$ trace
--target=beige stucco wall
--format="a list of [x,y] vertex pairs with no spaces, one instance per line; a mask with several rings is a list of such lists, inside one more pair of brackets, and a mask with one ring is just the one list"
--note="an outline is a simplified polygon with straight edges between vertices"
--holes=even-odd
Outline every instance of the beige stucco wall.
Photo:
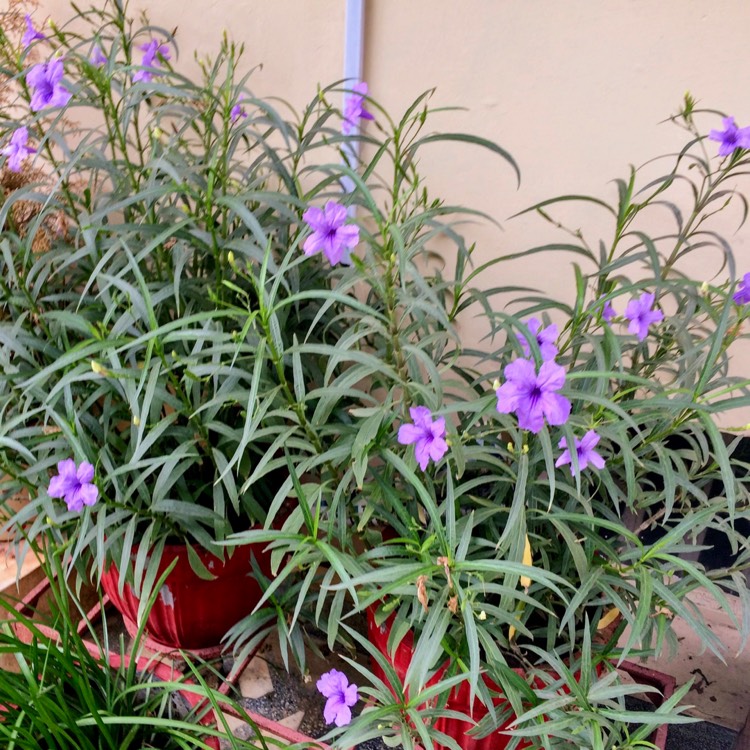
[[[483,258],[544,240],[547,230],[537,219],[505,220],[508,216],[538,200],[562,193],[592,193],[612,197],[611,179],[626,175],[628,166],[679,148],[685,141],[683,132],[663,120],[678,109],[685,91],[690,90],[702,105],[734,114],[741,125],[750,124],[750,72],[747,31],[750,26],[750,2],[738,0],[366,0],[365,73],[372,94],[389,109],[399,110],[425,89],[436,87],[434,105],[461,105],[466,111],[442,115],[437,124],[448,129],[472,131],[499,142],[513,154],[522,169],[522,184],[517,190],[512,174],[500,161],[465,147],[436,148],[423,163],[434,193],[487,212],[505,224],[504,233],[490,228],[473,230]],[[264,63],[251,85],[257,95],[278,95],[300,106],[312,96],[318,83],[326,84],[342,76],[345,0],[132,0],[131,9],[147,7],[154,23],[178,28],[183,63],[190,65],[193,48],[204,54],[216,48],[223,29],[247,45],[249,63]],[[569,278],[569,264],[558,267],[540,263],[515,267],[508,281],[554,288]],[[750,230],[733,236],[740,272],[750,269]],[[41,0],[40,13],[64,18],[68,0]],[[590,239],[595,243],[603,226],[592,216],[570,214],[571,221],[595,228]],[[743,353],[734,370],[750,374],[750,351]],[[750,410],[731,422],[750,423]],[[719,123],[705,119],[706,128]]]

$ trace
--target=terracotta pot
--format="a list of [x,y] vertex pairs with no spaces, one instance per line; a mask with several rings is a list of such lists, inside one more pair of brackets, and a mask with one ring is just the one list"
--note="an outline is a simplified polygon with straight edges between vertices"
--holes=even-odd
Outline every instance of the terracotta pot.
[[[435,722],[435,729],[453,738],[463,750],[505,750],[511,738],[501,732],[508,729],[515,716],[511,716],[496,730],[485,737],[479,738],[468,735],[469,731],[488,714],[488,710],[477,698],[471,704],[469,682],[463,682],[452,690],[446,703],[446,709],[457,711],[471,717],[471,722],[453,718],[442,717]],[[379,626],[375,622],[376,606],[367,609],[368,638],[377,650],[389,659],[400,680],[404,680],[414,652],[412,633],[407,633],[397,646],[391,657],[388,651],[388,641],[394,615]],[[675,681],[673,677],[644,668],[631,662],[623,662],[618,666],[641,684],[654,686],[660,689],[662,695],[655,705],[659,705],[675,691]],[[655,731],[649,739],[661,750],[666,747],[668,725],[664,724]],[[371,669],[376,676],[388,684],[385,674],[375,660],[371,659]],[[428,687],[441,679],[449,665],[446,660],[429,682]],[[500,710],[507,702],[501,694],[493,697],[493,705]],[[495,694],[502,689],[485,676],[484,683]],[[522,741],[517,745],[518,750],[530,747],[530,743]],[[524,676],[524,670],[514,669],[517,674]],[[599,674],[603,673],[605,666],[599,665]],[[544,687],[541,679],[534,687]]]
[[[264,544],[255,544],[239,547],[223,561],[200,547],[193,547],[203,563],[216,577],[211,580],[200,579],[190,565],[185,545],[167,545],[164,549],[158,571],[159,577],[176,558],[176,565],[169,574],[150,612],[145,629],[150,640],[163,650],[178,649],[194,650],[216,647],[228,631],[255,608],[262,595],[261,587],[253,575],[250,557],[254,557],[264,575],[270,575],[270,553],[263,551]],[[119,610],[130,630],[135,628],[140,600],[126,581],[121,595],[118,590],[119,572],[114,564],[101,575],[102,587],[115,608]]]

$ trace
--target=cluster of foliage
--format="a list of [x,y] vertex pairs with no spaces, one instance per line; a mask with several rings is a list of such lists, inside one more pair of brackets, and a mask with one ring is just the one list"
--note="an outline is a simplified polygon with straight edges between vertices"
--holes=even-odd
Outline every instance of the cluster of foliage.
[[[186,677],[165,667],[163,663],[135,657],[139,651],[142,631],[127,649],[125,639],[109,631],[106,617],[94,623],[84,620],[84,608],[64,579],[54,550],[47,550],[45,568],[50,582],[35,610],[30,603],[15,606],[3,601],[3,623],[0,629],[0,653],[4,667],[0,688],[1,717],[0,735],[6,747],[21,750],[216,750],[222,737],[225,747],[240,750],[278,746],[273,740],[264,738],[250,718],[236,702],[210,688],[202,676],[208,666],[190,662]],[[244,719],[253,731],[252,742],[238,739],[212,717],[221,716],[221,709],[233,711]]]
[[[260,607],[228,635],[237,652],[245,653],[272,629],[304,669],[306,627],[325,630],[331,648],[360,647],[372,653],[374,670],[363,670],[375,708],[361,712],[338,739],[344,744],[381,734],[405,746],[456,745],[438,727],[460,682],[488,709],[479,733],[494,732],[516,714],[514,739],[600,748],[641,746],[652,725],[669,719],[674,700],[651,720],[627,712],[609,660],[675,644],[671,618],[681,616],[718,652],[722,647],[687,597],[701,585],[731,614],[725,591],[732,589],[746,606],[747,545],[729,569],[707,572],[694,560],[701,532],[714,527],[744,545],[733,523],[749,511],[744,464],[716,426],[716,415],[750,403],[747,383],[728,374],[731,350],[745,335],[750,276],[738,285],[732,250],[715,228],[714,213],[745,201],[733,186],[749,165],[747,134],[729,118],[710,137],[720,142],[720,160],[708,152],[698,113],[689,98],[678,117],[690,140],[659,177],[641,185],[637,170],[618,182],[615,202],[565,195],[530,208],[553,222],[556,205],[576,198],[607,213],[612,236],[590,245],[578,229],[553,243],[495,257],[477,268],[458,225],[478,212],[431,198],[418,167],[422,150],[450,140],[481,147],[518,171],[511,157],[495,143],[460,133],[431,133],[429,93],[394,120],[360,85],[322,89],[300,114],[253,96],[238,65],[242,49],[227,40],[195,81],[171,67],[177,42],[165,29],[131,23],[121,3],[113,1],[40,33],[29,18],[25,38],[0,37],[0,72],[18,93],[0,112],[4,197],[0,207],[0,463],[3,498],[25,490],[33,501],[12,520],[21,537],[53,539],[68,569],[97,577],[112,561],[137,588],[154,585],[161,550],[171,541],[196,543],[216,553],[253,543],[268,546],[273,569]],[[571,258],[571,285],[560,298],[497,283],[509,262]],[[330,674],[324,682],[330,722],[346,725],[355,696],[346,680]],[[387,630],[388,650],[412,649],[411,666],[400,674],[355,624],[367,610],[372,633]],[[713,279],[692,279],[684,261],[695,252],[719,258]],[[459,321],[477,312],[488,336],[476,347],[461,341]],[[615,614],[623,618],[616,632],[601,636]],[[330,100],[344,92],[343,112]],[[641,722],[629,736],[626,720]],[[507,699],[495,706],[498,685]]]

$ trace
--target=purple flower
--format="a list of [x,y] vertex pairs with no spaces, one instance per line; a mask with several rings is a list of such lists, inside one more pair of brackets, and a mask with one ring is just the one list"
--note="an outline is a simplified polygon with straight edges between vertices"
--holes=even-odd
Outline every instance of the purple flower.
[[359,700],[356,684],[349,684],[346,675],[336,669],[332,669],[320,677],[316,684],[318,691],[327,699],[324,709],[324,718],[327,724],[335,723],[338,728],[350,723],[352,718],[351,709]]
[[25,20],[27,29],[23,35],[21,42],[24,49],[31,45],[36,40],[44,40],[46,37],[39,31],[34,28],[32,20],[29,14],[25,14]]
[[[170,54],[168,44],[161,44],[155,39],[143,44],[139,47],[144,53],[141,62],[142,68],[155,68],[160,66],[160,62],[159,57],[165,60],[170,60]],[[153,73],[148,70],[139,70],[133,76],[133,82],[150,82],[153,78]]]
[[536,364],[532,360],[518,359],[507,365],[504,371],[505,382],[496,390],[497,400],[497,411],[501,413],[517,413],[519,427],[537,433],[541,431],[545,418],[550,425],[563,425],[570,415],[571,401],[557,393],[565,384],[565,369],[551,360],[543,362],[537,375]]
[[1,153],[8,157],[7,166],[11,172],[20,172],[21,170],[23,161],[30,155],[36,152],[36,150],[27,146],[28,138],[28,129],[25,127],[20,127],[15,130],[12,135],[7,146],[3,149]]
[[97,44],[93,49],[91,54],[89,58],[89,62],[96,67],[100,67],[105,64],[106,64],[108,60],[101,47]]
[[349,134],[358,127],[358,119],[374,120],[373,114],[364,108],[364,98],[368,92],[368,86],[366,82],[362,82],[353,86],[352,93],[347,94],[345,98],[343,114],[342,130],[344,134]]
[[[605,461],[599,453],[593,448],[599,443],[600,438],[594,430],[590,430],[585,433],[582,439],[574,438],[578,464],[578,470],[583,471],[590,464],[597,469],[601,469],[605,466]],[[566,464],[570,464],[571,474],[575,474],[570,451],[567,447],[567,441],[564,436],[559,442],[558,447],[565,448],[564,452],[560,455],[555,464],[556,468]]]
[[708,137],[712,140],[720,142],[718,156],[726,156],[732,154],[737,148],[750,148],[750,127],[738,128],[733,117],[728,117],[721,120],[725,130],[711,130]]
[[440,460],[449,449],[445,437],[446,432],[445,425],[445,419],[441,417],[433,421],[431,412],[426,406],[410,407],[410,415],[414,424],[404,424],[400,426],[397,441],[403,445],[415,444],[415,455],[420,467],[424,472],[430,459],[436,462]]
[[56,58],[48,62],[35,65],[28,72],[26,76],[27,83],[33,89],[30,107],[33,112],[52,107],[63,107],[68,103],[72,95],[60,82],[64,73],[63,58]]
[[604,321],[610,323],[617,314],[612,305],[610,301],[605,301],[601,312],[601,316]]
[[239,119],[248,117],[246,111],[240,102],[239,102],[233,106],[230,112],[231,123],[233,123]]
[[349,250],[357,245],[359,241],[359,227],[351,225],[345,225],[347,214],[346,207],[334,201],[328,201],[323,209],[314,206],[307,209],[303,214],[303,218],[313,231],[303,244],[303,252],[309,256],[323,251],[332,266],[349,260]]
[[746,273],[743,278],[733,296],[733,301],[739,305],[750,303],[750,273]]
[[651,324],[659,322],[665,317],[660,310],[652,310],[655,298],[654,293],[649,293],[643,292],[639,299],[631,299],[626,308],[624,316],[629,320],[628,331],[638,337],[639,341],[644,341],[648,334],[648,329]]
[[[556,325],[552,324],[541,330],[541,322],[536,318],[531,318],[525,323],[531,333],[535,336],[543,361],[554,359],[558,355],[558,350],[555,345],[558,335],[558,330]],[[516,335],[527,358],[531,356],[531,349],[526,337],[523,333],[517,333]]]
[[598,314],[606,323],[610,323],[617,315],[617,314],[610,301],[606,300],[604,295],[603,295],[590,304],[591,309],[592,307],[592,314]]
[[55,498],[64,498],[69,510],[78,512],[82,510],[84,506],[92,506],[98,498],[98,488],[92,482],[94,475],[94,467],[84,460],[77,468],[74,459],[65,459],[57,463],[58,475],[51,478],[48,489],[48,496]]

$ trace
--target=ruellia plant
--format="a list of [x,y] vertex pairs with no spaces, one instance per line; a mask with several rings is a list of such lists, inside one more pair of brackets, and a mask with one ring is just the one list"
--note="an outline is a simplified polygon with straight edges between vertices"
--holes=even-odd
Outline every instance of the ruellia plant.
[[[274,438],[259,436],[247,452],[241,439],[252,395],[276,388],[264,366],[253,367],[258,341],[245,301],[257,292],[232,269],[251,260],[274,269],[279,250],[295,242],[301,202],[297,189],[301,131],[247,92],[235,69],[241,50],[227,41],[214,62],[202,66],[198,82],[183,77],[168,67],[176,42],[164,29],[134,26],[119,4],[81,13],[64,28],[53,26],[20,41],[3,36],[3,72],[20,97],[9,104],[4,125],[7,158],[3,174],[21,176],[23,184],[8,194],[2,207],[4,297],[2,318],[14,330],[5,350],[6,426],[24,433],[27,451],[16,451],[5,471],[14,482],[34,487],[60,459],[96,466],[98,490],[84,501],[106,500],[87,513],[66,495],[69,514],[57,503],[29,508],[30,536],[49,526],[70,541],[70,564],[93,552],[99,569],[112,558],[127,568],[134,539],[157,553],[167,539],[191,539],[206,547],[263,516],[274,482],[247,482]],[[294,310],[302,321],[318,314],[313,292],[321,283],[321,269],[308,264],[280,295],[307,289],[311,296]],[[48,236],[50,217],[66,231]],[[48,241],[40,250],[40,232]],[[136,578],[144,576],[140,560]]]
[[[132,24],[121,4],[109,3],[39,32],[31,23],[28,39],[3,37],[2,73],[17,92],[2,123],[4,174],[21,175],[23,184],[9,193],[0,211],[3,227],[3,409],[5,492],[25,487],[35,499],[13,522],[29,538],[49,529],[68,550],[67,563],[85,574],[113,562],[139,586],[155,580],[161,549],[167,541],[189,541],[216,552],[229,533],[274,520],[291,489],[287,460],[302,474],[339,487],[341,497],[364,475],[361,455],[354,475],[349,466],[357,410],[377,404],[377,386],[362,403],[360,379],[384,370],[388,378],[410,389],[420,360],[449,363],[456,350],[451,320],[460,310],[445,311],[444,301],[468,281],[469,250],[447,221],[453,210],[430,198],[415,167],[419,150],[441,138],[472,141],[514,164],[501,148],[470,136],[425,134],[426,97],[419,98],[399,122],[386,119],[378,137],[358,136],[351,125],[370,116],[363,94],[351,89],[342,113],[328,101],[342,86],[321,90],[300,115],[253,97],[237,67],[242,49],[227,39],[213,62],[200,62],[197,82],[170,68],[177,44],[167,30]],[[438,265],[423,273],[415,264],[433,238],[446,235],[457,245],[458,282],[444,281]],[[353,141],[378,150],[369,170],[354,162]],[[41,249],[34,243],[52,215],[62,228]],[[329,356],[339,346],[357,348],[358,368]],[[405,325],[404,306],[420,287],[428,296]],[[412,336],[422,339],[427,356],[412,357],[403,347]],[[397,248],[409,267],[402,292]],[[350,250],[365,244],[373,250],[364,260]],[[28,203],[33,219],[21,220],[16,209]],[[378,206],[375,195],[388,189],[388,205]]]
[[[700,587],[735,619],[727,597],[736,594],[746,606],[747,543],[734,524],[748,513],[747,462],[738,439],[720,431],[716,419],[748,404],[748,380],[729,374],[730,357],[746,337],[749,276],[737,272],[731,246],[721,234],[719,208],[743,219],[746,203],[740,187],[749,156],[730,117],[706,137],[699,124],[718,114],[697,111],[689,97],[674,121],[690,138],[658,178],[641,181],[638,169],[616,183],[615,201],[564,195],[528,209],[556,225],[555,208],[576,199],[609,215],[612,236],[592,243],[582,230],[565,230],[561,241],[498,256],[469,275],[473,286],[481,273],[486,291],[471,290],[459,274],[442,301],[449,316],[474,304],[489,335],[477,349],[452,338],[448,360],[431,361],[427,333],[420,329],[422,304],[440,285],[408,285],[418,250],[394,248],[399,294],[400,327],[408,377],[398,379],[364,369],[358,358],[370,349],[340,341],[328,354],[337,364],[349,357],[348,372],[361,389],[350,431],[350,478],[346,487],[291,474],[299,505],[282,527],[240,533],[235,541],[266,541],[275,550],[278,572],[266,591],[268,604],[231,633],[236,643],[252,644],[254,628],[270,620],[300,654],[308,621],[327,632],[332,649],[339,642],[374,651],[374,674],[351,663],[375,689],[360,688],[381,709],[365,710],[337,740],[343,745],[387,727],[394,741],[410,746],[430,741],[453,747],[440,718],[469,712],[469,701],[456,708],[456,685],[464,682],[482,709],[473,713],[480,735],[512,729],[513,742],[548,747],[573,742],[582,747],[642,747],[654,724],[650,718],[633,735],[624,727],[626,687],[617,687],[611,661],[677,647],[672,618],[683,618],[717,654],[724,650],[690,597]],[[527,257],[529,265],[563,255],[570,257],[570,286],[556,296],[502,284],[504,264]],[[721,530],[739,554],[730,567],[706,571],[698,559],[705,530]],[[711,275],[693,279],[689,262],[699,253]],[[362,611],[369,614],[369,645],[362,643]],[[330,712],[350,703],[342,687]],[[676,703],[669,702],[656,721],[664,722]]]
[[[257,574],[266,592],[256,612],[229,632],[229,643],[241,656],[271,631],[304,669],[307,628],[323,629],[331,649],[364,648],[374,661],[356,680],[339,673],[321,679],[333,741],[347,747],[376,734],[404,747],[457,746],[443,720],[465,716],[480,736],[512,731],[509,747],[642,748],[654,724],[680,719],[679,694],[651,718],[627,710],[613,661],[676,645],[671,619],[683,617],[717,653],[722,648],[689,598],[701,586],[728,612],[730,591],[746,606],[746,541],[734,524],[748,513],[746,462],[717,424],[722,414],[749,404],[747,381],[729,374],[731,356],[746,335],[750,281],[721,233],[721,215],[746,215],[741,180],[748,164],[747,131],[688,100],[673,121],[686,129],[688,143],[654,178],[635,170],[616,184],[614,198],[561,196],[528,209],[561,229],[561,240],[507,252],[501,247],[479,265],[461,224],[491,218],[432,196],[420,166],[420,154],[449,142],[483,149],[508,171],[509,190],[518,166],[501,146],[469,134],[432,131],[430,92],[395,117],[357,81],[322,88],[301,112],[253,96],[241,66],[241,48],[229,40],[192,78],[177,66],[177,40],[164,29],[131,22],[122,3],[109,2],[38,30],[30,17],[26,38],[2,36],[0,72],[16,93],[0,118],[4,175],[21,175],[0,204],[0,356],[3,362],[0,441],[4,494],[26,489],[33,501],[12,520],[20,538],[52,537],[67,571],[95,579],[113,561],[137,588],[155,585],[161,551],[167,542],[192,543],[221,555],[253,542],[267,547],[274,575]],[[530,269],[549,259],[568,258],[569,281],[554,294],[507,283],[506,265],[523,259]],[[611,233],[600,239],[564,227],[555,212],[575,200],[606,215]],[[725,531],[740,554],[730,568],[706,571],[696,559],[706,529]],[[714,263],[709,278],[693,278],[688,261],[697,255]],[[458,331],[466,320],[487,334],[468,344]]]

